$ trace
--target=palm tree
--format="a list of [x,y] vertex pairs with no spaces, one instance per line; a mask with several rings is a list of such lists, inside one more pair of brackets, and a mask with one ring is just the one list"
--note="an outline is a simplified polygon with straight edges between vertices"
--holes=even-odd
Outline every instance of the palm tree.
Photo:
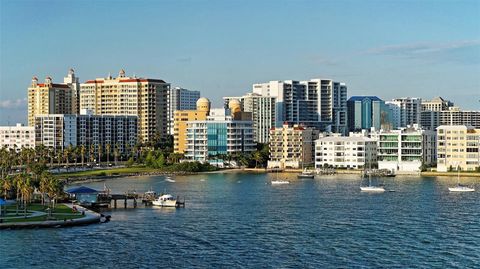
[[105,147],[106,151],[107,161],[107,166],[109,163],[109,156],[111,151],[111,147],[110,143],[107,143]]
[[120,147],[119,143],[116,143],[114,149],[114,158],[115,166],[117,166],[118,158],[120,154]]
[[7,200],[7,195],[8,193],[11,189],[13,187],[11,177],[9,176],[5,176],[7,177],[2,178],[0,182],[1,182],[1,188],[3,192],[4,196],[4,200]]
[[80,148],[81,162],[83,168],[84,165],[84,160],[86,152],[86,150],[85,145],[81,145]]
[[53,205],[52,207],[54,210],[55,206],[55,203],[56,199],[61,192],[63,188],[63,187],[59,180],[51,175],[50,173],[48,176],[48,184],[47,193],[50,201],[53,201]]
[[16,213],[18,216],[19,204],[21,202],[20,197],[20,193],[23,183],[23,174],[19,173],[15,175],[13,179],[13,184],[15,188],[16,192]]
[[26,218],[27,214],[27,206],[30,200],[33,193],[33,188],[30,181],[30,176],[29,178],[28,174],[25,174],[25,180],[22,181],[20,192],[22,196],[23,203],[24,209],[24,215]]
[[101,164],[102,148],[101,144],[98,144],[98,164]]
[[257,168],[259,162],[263,162],[261,161],[263,160],[261,152],[257,150],[257,151],[254,152],[253,157],[255,161],[255,168]]
[[42,196],[42,205],[45,205],[45,196],[48,191],[49,185],[49,173],[47,172],[45,172],[41,174],[39,186],[39,191],[41,192]]
[[94,162],[95,158],[95,148],[94,144],[92,144],[90,145],[89,154],[89,158],[91,163]]

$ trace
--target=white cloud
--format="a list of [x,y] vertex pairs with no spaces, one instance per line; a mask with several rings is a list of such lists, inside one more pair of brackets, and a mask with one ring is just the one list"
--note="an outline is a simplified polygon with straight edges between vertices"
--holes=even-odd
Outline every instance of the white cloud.
[[445,52],[464,48],[480,46],[480,40],[463,40],[461,41],[457,41],[445,43],[430,43],[426,42],[410,44],[391,45],[372,48],[366,51],[366,54],[383,54],[394,55],[413,56],[423,54],[435,53],[440,52]]
[[0,109],[13,109],[22,108],[26,108],[27,104],[27,98],[22,98],[24,99],[5,100],[0,100]]

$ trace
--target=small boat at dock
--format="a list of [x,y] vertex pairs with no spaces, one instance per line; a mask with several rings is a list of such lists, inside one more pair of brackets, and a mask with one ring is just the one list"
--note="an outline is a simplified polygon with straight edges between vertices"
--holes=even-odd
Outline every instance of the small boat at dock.
[[156,206],[167,207],[177,207],[178,205],[177,199],[175,199],[172,195],[168,194],[166,194],[159,196],[157,199],[152,201],[152,205]]
[[302,178],[308,178],[310,179],[314,178],[314,173],[310,171],[308,171],[305,169],[302,173],[297,175],[297,178],[301,179]]

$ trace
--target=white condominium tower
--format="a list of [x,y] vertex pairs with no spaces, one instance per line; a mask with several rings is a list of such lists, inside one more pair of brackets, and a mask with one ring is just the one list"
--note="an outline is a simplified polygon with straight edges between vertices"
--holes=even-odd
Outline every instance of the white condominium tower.
[[420,120],[422,107],[422,98],[417,98],[406,97],[404,98],[397,98],[390,101],[385,101],[385,104],[389,106],[392,111],[393,121],[393,127],[395,128],[406,127],[410,125],[416,124],[420,124]]
[[110,76],[87,81],[80,85],[80,109],[84,109],[89,110],[98,115],[129,115],[138,116],[138,136],[141,142],[145,142],[150,141],[157,137],[165,137],[168,133],[168,114],[167,107],[168,91],[171,85],[163,80],[157,79],[130,77],[125,77],[125,71],[121,70],[117,79]]
[[281,127],[284,122],[291,124],[301,124],[308,127],[313,127],[322,130],[326,130],[345,134],[347,130],[347,86],[343,83],[337,82],[327,79],[314,79],[307,81],[297,81],[293,80],[277,81],[272,81],[253,85],[253,92],[265,96],[276,97],[275,117],[276,127]]
[[189,90],[179,87],[175,87],[169,90],[168,99],[168,116],[169,134],[174,135],[174,119],[175,111],[180,110],[196,110],[197,108],[196,102],[200,97],[200,91]]
[[268,143],[269,139],[269,133],[271,128],[275,127],[275,105],[276,107],[275,97],[268,96],[264,96],[256,93],[248,93],[241,97],[224,97],[224,107],[227,108],[230,101],[235,99],[240,101],[243,111],[252,113],[252,117],[254,132],[254,141],[260,143]]

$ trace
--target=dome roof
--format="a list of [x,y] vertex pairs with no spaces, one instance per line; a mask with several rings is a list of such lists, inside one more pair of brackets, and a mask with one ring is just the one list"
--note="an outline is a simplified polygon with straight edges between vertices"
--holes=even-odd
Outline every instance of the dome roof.
[[235,99],[231,99],[229,102],[228,106],[232,113],[242,112],[241,111],[241,104],[239,100]]
[[210,103],[209,99],[205,98],[206,97],[202,97],[198,99],[196,103],[198,112],[199,111],[210,111]]

